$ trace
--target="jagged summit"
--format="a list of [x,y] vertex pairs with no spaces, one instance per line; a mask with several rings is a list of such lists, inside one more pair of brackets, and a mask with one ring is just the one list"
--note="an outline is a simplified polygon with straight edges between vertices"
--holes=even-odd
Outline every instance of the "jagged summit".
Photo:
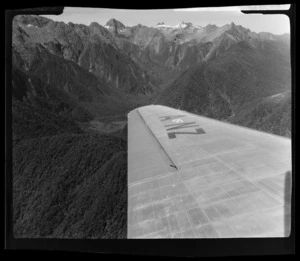
[[175,28],[183,28],[187,27],[187,25],[183,20],[182,22],[176,25]]
[[206,30],[214,30],[218,28],[216,25],[212,24],[209,24],[205,26]]
[[119,21],[113,18],[109,20],[105,25],[105,26],[110,27],[112,27],[118,29],[124,29],[125,27],[125,25]]
[[157,28],[161,28],[163,29],[165,28],[177,30],[175,29],[182,29],[195,28],[200,29],[203,27],[196,25],[194,25],[190,22],[185,22],[183,21],[178,24],[174,26],[168,25],[163,22],[161,22],[157,23]]
[[193,24],[189,22],[186,22],[182,21],[182,22],[176,25],[175,28],[188,28],[193,26]]

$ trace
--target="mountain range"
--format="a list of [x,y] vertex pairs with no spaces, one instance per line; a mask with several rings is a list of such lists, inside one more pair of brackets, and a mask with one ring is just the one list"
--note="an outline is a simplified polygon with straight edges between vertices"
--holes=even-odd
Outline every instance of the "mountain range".
[[[126,236],[127,185],[126,180],[127,162],[126,127],[127,113],[134,108],[149,104],[161,104],[224,121],[287,137],[291,137],[291,81],[290,34],[276,35],[269,33],[256,33],[233,23],[221,27],[211,24],[203,26],[182,22],[174,27],[160,22],[154,27],[140,25],[128,26],[115,19],[111,19],[103,26],[95,22],[88,25],[58,22],[44,17],[31,15],[21,15],[14,18],[12,36],[12,103],[14,183],[14,220],[16,237],[40,237],[121,238]],[[105,211],[99,210],[88,196],[92,192],[97,202],[108,201]],[[92,215],[87,215],[75,206],[79,206]],[[56,191],[50,184],[57,184],[60,189]],[[45,214],[50,206],[53,210],[49,215]],[[119,202],[117,210],[113,208],[115,201]],[[114,178],[108,177],[107,172],[113,172]],[[108,155],[103,161],[96,158]],[[43,144],[52,149],[45,150]],[[34,202],[40,202],[36,209]],[[64,175],[57,175],[61,170]],[[57,162],[58,157],[64,160]]]

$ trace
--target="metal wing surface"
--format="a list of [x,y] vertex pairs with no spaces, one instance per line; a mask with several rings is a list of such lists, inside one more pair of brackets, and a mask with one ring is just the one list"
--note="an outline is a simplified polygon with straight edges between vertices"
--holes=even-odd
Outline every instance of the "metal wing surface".
[[150,105],[133,110],[128,115],[128,238],[226,238],[249,237],[282,237],[290,235],[291,212],[290,208],[291,190],[291,140],[286,138],[261,132],[215,120],[159,105]]

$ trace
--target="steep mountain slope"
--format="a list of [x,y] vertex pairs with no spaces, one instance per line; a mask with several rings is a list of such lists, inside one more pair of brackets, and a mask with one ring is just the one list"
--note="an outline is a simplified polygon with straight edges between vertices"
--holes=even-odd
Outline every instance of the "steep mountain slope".
[[145,94],[153,92],[154,83],[151,84],[151,77],[144,71],[129,57],[117,47],[117,44],[112,34],[105,28],[96,23],[91,23],[91,26],[77,25],[70,23],[55,22],[49,19],[37,16],[15,16],[13,23],[13,44],[14,48],[19,54],[24,62],[23,69],[30,71],[32,66],[40,66],[40,58],[37,54],[36,49],[43,49],[54,55],[76,63],[82,68],[95,75],[99,81],[110,85],[114,88],[123,90],[125,92],[137,94],[141,93]]
[[[105,83],[100,81],[92,74],[91,74],[72,61],[66,60],[50,53],[41,46],[33,48],[32,55],[34,55],[34,60],[29,70],[24,70],[24,66],[16,61],[16,66],[22,70],[27,71],[46,82],[54,85],[58,88],[67,92],[73,97],[81,101],[91,101],[98,98],[103,98],[111,92],[109,88]],[[14,58],[19,55],[14,47],[13,50]]]
[[120,22],[115,19],[114,20],[113,18],[109,20],[105,25],[106,28],[112,29],[115,34],[118,34],[120,30],[121,32],[125,29],[125,25],[124,24]]
[[[162,94],[156,98],[156,103],[186,110],[210,117],[234,122],[238,124],[243,123],[250,127],[271,131],[277,128],[259,128],[252,118],[255,114],[244,112],[250,107],[245,104],[255,106],[260,103],[260,109],[265,103],[263,102],[266,97],[291,90],[291,77],[289,56],[287,52],[284,55],[280,45],[269,41],[255,48],[245,41],[241,41],[234,44],[225,52],[217,56],[214,60],[209,60],[188,70],[178,77],[174,83],[170,84]],[[276,134],[288,133],[288,131],[275,131]],[[283,110],[287,113],[289,108],[284,106]],[[237,116],[243,112],[244,118]],[[290,117],[286,121],[290,121],[291,114],[285,114]],[[290,99],[284,102],[289,103]],[[281,128],[288,128],[291,126],[283,127]]]
[[152,75],[160,80],[160,83],[168,84],[184,71],[192,67],[196,64],[216,59],[221,54],[226,52],[233,45],[239,42],[244,41],[255,49],[266,43],[271,42],[281,43],[285,49],[289,45],[289,41],[281,36],[277,36],[267,33],[255,33],[241,26],[232,23],[219,27],[210,24],[204,27],[183,22],[175,26],[168,26],[163,23],[159,23],[156,28],[149,27],[140,25],[131,27],[126,27],[120,22],[113,19],[116,23],[121,24],[120,29],[116,30],[112,23],[108,23],[106,27],[116,38],[119,48],[131,56],[133,60]]
[[36,77],[23,72],[13,66],[12,75],[12,127],[14,140],[18,140],[28,138],[35,138],[50,135],[54,135],[62,133],[81,133],[80,128],[76,125],[74,121],[87,121],[92,119],[92,115],[63,91],[53,86],[46,84]]
[[153,92],[153,86],[149,83],[150,79],[133,61],[130,57],[123,53],[118,51],[117,48],[100,40],[99,33],[100,25],[93,23],[90,26],[93,33],[90,34],[90,38],[82,52],[78,62],[80,66],[91,72],[97,76],[106,79],[107,82],[113,83],[116,89],[122,89],[128,93],[135,94],[141,93],[146,94]]
[[241,125],[263,131],[287,137],[291,137],[291,91],[286,92],[277,94],[261,99],[257,103],[253,102],[244,106],[232,121],[233,123]]

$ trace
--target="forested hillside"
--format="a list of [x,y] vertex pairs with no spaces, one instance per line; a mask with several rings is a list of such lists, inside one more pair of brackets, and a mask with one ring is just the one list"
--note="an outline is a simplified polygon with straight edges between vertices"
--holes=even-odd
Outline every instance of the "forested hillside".
[[96,238],[126,238],[127,224],[127,148],[126,139],[104,135],[90,134],[73,134],[69,133],[43,137],[43,138],[24,139],[14,146],[13,162],[14,166],[13,188],[14,196],[14,237]]
[[80,105],[65,92],[27,73],[15,68],[13,70],[12,101],[13,145],[13,210],[14,236],[24,238],[126,238],[127,224],[127,135],[121,132],[109,135],[105,135],[98,132],[90,132],[81,128],[79,123],[88,122],[92,117],[90,113]]

